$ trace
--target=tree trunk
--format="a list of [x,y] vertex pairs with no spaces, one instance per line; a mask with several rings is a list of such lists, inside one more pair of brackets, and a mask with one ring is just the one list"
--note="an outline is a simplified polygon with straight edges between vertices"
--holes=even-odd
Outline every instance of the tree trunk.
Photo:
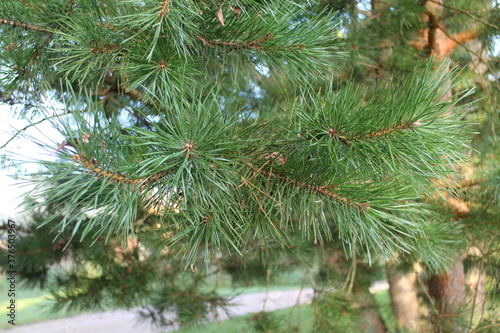
[[440,315],[434,323],[434,332],[452,332],[454,333],[466,332],[467,328],[463,321],[463,315],[460,308],[465,304],[466,298],[465,277],[463,263],[461,258],[457,258],[448,271],[432,276],[429,282],[429,293],[436,301],[436,305]]
[[468,271],[466,277],[466,281],[468,288],[471,292],[471,297],[469,301],[471,309],[470,319],[470,323],[473,324],[477,322],[477,318],[482,316],[486,300],[486,275],[483,264],[483,260],[481,251],[476,247],[471,247],[469,250],[469,255],[475,258],[480,258],[479,263],[474,264]]
[[[450,332],[458,333],[467,331],[467,326],[463,321],[463,314],[460,308],[465,304],[466,291],[464,270],[462,258],[458,255],[456,260],[447,271],[440,274],[432,276],[429,281],[429,294],[435,299],[438,312],[438,316],[433,323],[433,328],[435,332]],[[442,23],[441,17],[445,0],[434,0],[425,2],[427,12],[423,16],[424,22],[428,22],[428,27],[421,36],[425,36],[426,44],[429,54],[435,56],[438,61],[450,55],[453,50],[460,44],[478,38],[477,29],[473,28],[456,33],[452,36],[445,32],[445,28]],[[445,100],[450,98],[452,94],[451,87],[443,98]]]
[[467,275],[466,280],[467,278],[467,283],[472,293],[472,298],[471,302],[474,307],[474,313],[479,313],[482,311],[484,304],[486,300],[486,274],[479,266],[475,266],[470,269]]
[[389,289],[393,311],[396,318],[397,325],[397,329],[416,330],[419,325],[420,318],[419,307],[419,303],[416,282],[416,272],[412,272],[404,274],[396,271],[390,264],[386,265],[387,271],[387,276],[389,285]]

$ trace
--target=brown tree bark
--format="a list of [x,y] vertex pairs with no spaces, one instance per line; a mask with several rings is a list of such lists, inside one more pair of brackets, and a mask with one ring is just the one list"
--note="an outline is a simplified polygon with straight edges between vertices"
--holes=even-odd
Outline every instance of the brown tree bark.
[[402,329],[414,331],[420,326],[420,316],[418,295],[416,285],[417,277],[416,272],[410,272],[405,274],[397,271],[392,265],[388,264],[386,267],[393,312],[396,318],[397,325],[396,329]]
[[[457,258],[447,271],[437,275],[432,276],[429,281],[429,294],[435,299],[438,312],[438,316],[433,323],[433,328],[435,332],[466,332],[468,327],[464,324],[461,309],[466,300],[466,289],[463,262],[461,257],[457,255]],[[426,13],[422,13],[423,21],[428,23],[428,28],[421,32],[420,37],[426,39],[425,45],[430,55],[435,56],[438,61],[449,55],[457,46],[463,43],[474,39],[478,37],[478,30],[474,27],[457,33],[453,35],[447,33],[441,19],[443,9],[446,5],[444,0],[426,0]],[[460,210],[456,213],[463,213]]]
[[460,307],[464,305],[466,301],[465,276],[463,263],[461,258],[457,258],[455,262],[451,266],[448,271],[432,276],[429,282],[429,293],[436,301],[437,308],[439,312],[439,316],[435,322],[434,329],[437,332],[466,332],[468,328],[464,325]]
[[470,302],[473,307],[472,311],[474,312],[473,314],[481,313],[483,309],[486,298],[486,274],[484,270],[477,266],[471,268],[466,277],[466,281],[468,286],[472,293],[472,298]]

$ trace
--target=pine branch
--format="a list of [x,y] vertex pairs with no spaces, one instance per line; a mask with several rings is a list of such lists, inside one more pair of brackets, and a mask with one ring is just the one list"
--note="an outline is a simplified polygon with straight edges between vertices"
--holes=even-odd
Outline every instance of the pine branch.
[[129,89],[125,86],[124,85],[120,85],[118,92],[119,92],[128,96],[135,100],[139,101],[144,102],[144,100],[143,95],[141,91],[137,89]]
[[460,44],[462,44],[474,39],[475,39],[481,36],[480,35],[477,28],[474,27],[460,32],[453,35],[453,40]]
[[45,28],[29,24],[17,21],[8,20],[3,18],[0,18],[0,24],[4,24],[9,25],[15,27],[20,27],[24,29],[29,30],[44,32],[49,32],[49,30],[45,29]]
[[139,90],[135,90],[125,91],[126,87],[118,86],[115,81],[108,82],[107,78],[104,80],[111,85],[108,89],[102,88],[98,95],[98,96],[103,97],[103,107],[106,111],[109,101],[113,102],[117,106],[126,110],[134,117],[148,127],[152,127],[153,124],[143,115],[136,110],[128,107],[111,96],[116,93],[120,96],[125,95],[129,96],[131,99],[142,102],[144,104],[150,106],[154,106],[153,102],[159,109],[160,107],[159,103],[154,103],[154,101],[150,103],[142,99],[142,94]]
[[83,164],[84,168],[93,173],[100,178],[104,178],[121,183],[128,184],[140,184],[145,185],[157,181],[167,175],[173,171],[166,171],[157,173],[148,177],[132,179],[125,175],[122,175],[107,171],[103,169],[98,165],[96,161],[91,161],[87,160],[83,154],[75,154],[72,159],[80,162]]
[[[156,100],[151,101],[144,98],[144,94],[138,89],[130,89],[127,85],[123,83],[123,79],[114,72],[109,72],[104,79],[105,83],[110,85],[110,89],[103,89],[102,93],[105,94],[108,92],[116,92],[117,94],[129,96],[132,99],[141,102],[146,105],[158,108],[162,108],[161,107],[160,103]],[[139,119],[149,126],[151,123],[143,117]],[[133,115],[138,118],[140,118],[136,115]]]
[[99,26],[101,26],[109,29],[114,31],[118,31],[121,29],[119,28],[107,23],[100,22],[96,24]]
[[305,134],[299,133],[296,135],[300,138],[303,138],[307,140],[316,140],[322,137],[328,136],[332,139],[337,140],[343,143],[348,146],[350,141],[353,142],[357,142],[360,140],[381,137],[396,131],[403,130],[412,129],[416,126],[420,125],[420,121],[416,121],[409,123],[404,123],[388,128],[359,135],[347,135],[342,131],[338,131],[330,127],[325,133],[317,133]]
[[[72,159],[81,162],[85,169],[95,174],[99,178],[104,178],[121,183],[128,184],[140,184],[144,185],[153,183],[170,174],[174,171],[172,170],[159,172],[151,176],[133,179],[126,175],[113,173],[114,172],[107,171],[100,167],[95,159],[90,161],[82,154],[75,154]],[[317,186],[298,181],[285,176],[258,168],[249,163],[245,163],[254,171],[267,177],[278,179],[291,185],[305,189],[327,197],[351,206],[365,210],[370,209],[369,203],[362,203],[354,202],[328,189],[334,186]],[[203,218],[205,224],[209,223],[211,216],[210,214],[206,214]],[[242,178],[245,182],[236,188],[237,189],[243,185],[249,184],[249,180]],[[266,196],[270,196],[254,185],[251,185]],[[266,214],[265,210],[261,206],[261,210]],[[274,198],[270,197],[274,201],[279,204]]]
[[370,209],[369,203],[362,203],[354,202],[349,199],[342,196],[328,189],[333,187],[333,185],[327,186],[321,186],[313,185],[298,181],[277,173],[273,173],[272,171],[267,171],[257,167],[249,163],[245,164],[250,167],[254,171],[263,175],[267,177],[277,179],[294,186],[305,189],[312,192],[328,197],[347,205],[353,206],[360,209],[365,210]]
[[218,46],[227,47],[231,50],[246,49],[255,49],[265,51],[288,51],[296,49],[305,50],[306,48],[303,43],[287,46],[266,46],[261,44],[266,41],[275,39],[270,33],[266,33],[264,36],[256,40],[243,42],[243,41],[237,42],[239,41],[230,42],[232,41],[225,41],[218,39],[208,40],[204,37],[194,34],[195,37],[202,42],[205,47],[207,45],[211,47]]

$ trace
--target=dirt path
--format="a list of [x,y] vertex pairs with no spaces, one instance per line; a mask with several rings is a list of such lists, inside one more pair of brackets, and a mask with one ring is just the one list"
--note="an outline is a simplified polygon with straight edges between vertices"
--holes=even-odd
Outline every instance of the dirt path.
[[[156,329],[145,323],[139,321],[137,315],[132,311],[119,310],[107,312],[91,314],[85,314],[73,317],[52,320],[35,324],[25,325],[19,325],[12,329],[4,330],[0,330],[0,332],[19,333],[138,333],[154,333],[171,331],[176,328],[166,329]],[[313,293],[312,289],[304,289],[301,294],[299,290],[273,291],[269,292],[268,299],[266,303],[265,310],[270,311],[290,307],[295,305],[300,294],[299,303],[307,303],[312,297]],[[232,316],[239,316],[244,314],[257,312],[261,311],[266,297],[266,293],[252,293],[238,296],[233,299],[233,305],[230,310]],[[228,319],[222,312],[219,316],[220,320]]]

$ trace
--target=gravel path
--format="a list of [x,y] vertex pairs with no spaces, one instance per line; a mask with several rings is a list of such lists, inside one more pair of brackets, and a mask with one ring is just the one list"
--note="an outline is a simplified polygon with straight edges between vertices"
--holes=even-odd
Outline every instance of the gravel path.
[[[19,333],[138,333],[154,333],[171,331],[176,328],[164,329],[152,328],[149,324],[139,321],[137,315],[132,311],[119,310],[100,313],[90,314],[85,314],[73,317],[58,319],[27,325],[16,326],[15,328],[6,330],[0,330],[0,332]],[[312,289],[303,289],[301,294],[299,290],[270,291],[266,303],[265,310],[270,311],[294,306],[297,302],[298,297],[300,296],[299,303],[305,303],[311,300],[313,293]],[[252,293],[240,295],[234,298],[233,305],[230,309],[231,316],[238,316],[249,313],[253,313],[261,311],[266,297],[266,293]],[[224,320],[228,317],[222,311],[219,315],[219,320]]]

